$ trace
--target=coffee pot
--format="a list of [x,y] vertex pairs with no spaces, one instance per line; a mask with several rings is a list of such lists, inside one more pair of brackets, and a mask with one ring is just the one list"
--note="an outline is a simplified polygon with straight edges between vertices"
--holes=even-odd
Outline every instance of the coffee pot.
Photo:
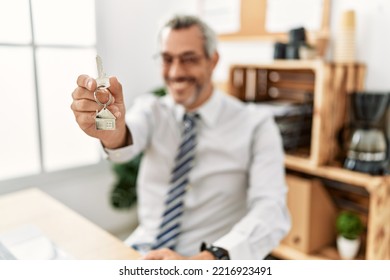
[[389,94],[376,92],[357,92],[351,95],[352,121],[353,132],[352,133],[344,165],[345,168],[356,171],[368,173],[374,175],[381,175],[387,172],[387,164],[388,144],[385,132],[384,117],[388,107],[389,101]]

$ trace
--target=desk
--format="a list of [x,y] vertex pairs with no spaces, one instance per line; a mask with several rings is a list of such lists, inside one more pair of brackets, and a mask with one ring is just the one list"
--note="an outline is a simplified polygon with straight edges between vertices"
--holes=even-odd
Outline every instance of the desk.
[[41,231],[58,246],[75,259],[138,259],[140,254],[128,247],[118,239],[100,228],[43,192],[37,189],[29,189],[0,196],[0,233],[14,229],[27,224],[33,224],[40,228]]

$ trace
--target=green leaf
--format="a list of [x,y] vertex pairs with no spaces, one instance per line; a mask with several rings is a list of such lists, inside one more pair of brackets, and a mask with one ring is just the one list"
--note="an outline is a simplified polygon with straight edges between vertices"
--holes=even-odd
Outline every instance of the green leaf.
[[114,208],[121,209],[128,208],[132,206],[137,200],[136,185],[138,173],[140,162],[142,158],[142,154],[140,154],[132,160],[128,162],[121,164],[113,164],[113,171],[115,172],[117,179],[116,183],[115,183],[111,192],[111,203]]
[[351,212],[345,211],[341,212],[337,218],[336,223],[336,228],[338,233],[344,237],[348,239],[355,239],[359,237],[362,233],[364,229],[364,226],[360,218],[357,214]]

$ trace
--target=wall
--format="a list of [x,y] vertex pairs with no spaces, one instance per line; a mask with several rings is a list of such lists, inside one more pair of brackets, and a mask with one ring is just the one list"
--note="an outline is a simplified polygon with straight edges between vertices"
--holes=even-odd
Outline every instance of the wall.
[[[135,1],[115,0],[111,1],[97,0],[97,14],[99,19],[97,23],[98,35],[98,50],[103,56],[108,73],[117,75],[123,84],[127,100],[129,104],[136,96],[162,84],[159,74],[159,68],[152,58],[157,52],[157,30],[165,18],[174,13],[180,12],[197,13],[197,0],[167,0],[163,1],[153,0]],[[390,36],[386,36],[386,26],[390,26],[390,2],[385,0],[333,0],[331,8],[331,39],[336,39],[337,25],[342,11],[349,9],[355,9],[357,18],[357,59],[367,64],[368,70],[366,84],[368,89],[385,90],[390,90],[390,81],[387,77],[387,68],[390,63],[390,57],[386,53],[390,46]],[[259,63],[272,60],[273,50],[273,43],[258,40],[242,42],[234,41],[227,41],[219,42],[219,48],[221,60],[214,75],[215,81],[222,81],[227,79],[229,65],[233,63]],[[331,57],[333,48],[331,44],[329,50]]]
[[390,56],[386,54],[390,48],[390,38],[388,30],[388,26],[390,26],[390,1],[386,0],[373,0],[369,1],[363,0],[332,0],[332,38],[335,39],[336,37],[337,26],[339,22],[341,12],[348,9],[355,10],[356,15],[357,27],[356,33],[357,39],[357,59],[367,64],[366,89],[373,90],[390,91],[390,80],[388,77],[388,70],[390,63]]

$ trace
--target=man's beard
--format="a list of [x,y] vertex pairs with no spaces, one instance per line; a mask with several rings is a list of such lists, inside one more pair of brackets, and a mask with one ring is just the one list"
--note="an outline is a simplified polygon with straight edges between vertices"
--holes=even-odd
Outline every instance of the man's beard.
[[165,79],[166,83],[171,85],[172,87],[172,83],[183,82],[185,82],[190,83],[190,84],[195,86],[194,92],[185,100],[182,102],[180,102],[182,106],[189,107],[197,102],[203,89],[203,86],[195,79],[197,78],[189,77],[180,77],[178,78],[171,79],[167,78]]

